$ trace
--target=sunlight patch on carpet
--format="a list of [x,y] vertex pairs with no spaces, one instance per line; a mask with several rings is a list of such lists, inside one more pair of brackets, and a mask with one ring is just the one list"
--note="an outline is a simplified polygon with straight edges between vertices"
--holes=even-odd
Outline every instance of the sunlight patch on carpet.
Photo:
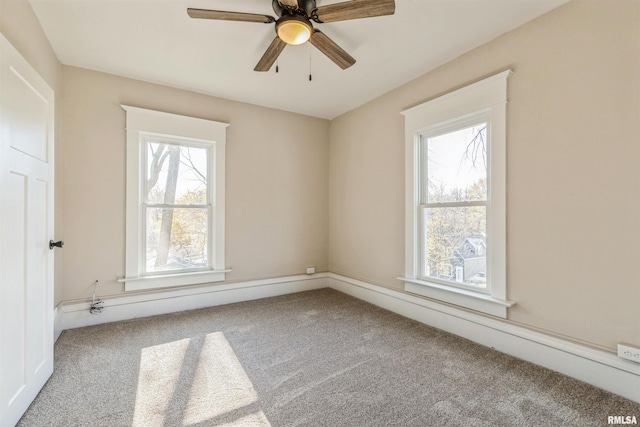
[[184,415],[184,425],[198,424],[227,414],[232,416],[234,412],[239,412],[237,422],[242,420],[242,425],[271,426],[261,410],[245,416],[243,409],[258,401],[256,391],[226,338],[222,332],[206,334],[201,350]]
[[180,376],[185,355],[191,339],[180,340],[142,349],[140,356],[140,364],[138,382],[132,427],[164,425],[165,415],[174,394]]
[[178,425],[189,426],[198,425],[270,427],[270,423],[259,406],[257,393],[231,346],[222,332],[216,332],[205,335],[144,348],[140,352],[140,363],[135,406],[132,427],[150,427],[170,425]]

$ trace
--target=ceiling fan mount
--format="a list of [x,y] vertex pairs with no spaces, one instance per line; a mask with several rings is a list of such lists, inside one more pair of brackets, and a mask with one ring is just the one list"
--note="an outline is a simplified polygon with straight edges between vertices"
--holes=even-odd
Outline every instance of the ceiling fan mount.
[[316,0],[272,0],[272,7],[278,19],[269,15],[188,8],[187,13],[192,18],[275,24],[276,36],[254,69],[263,72],[269,70],[287,44],[297,45],[308,41],[341,68],[346,69],[353,65],[357,61],[321,31],[313,27],[312,21],[320,24],[325,23],[378,16],[391,15],[395,13],[395,0],[354,0],[317,7]]
[[292,5],[293,1],[287,2],[283,2],[283,4],[278,0],[272,0],[272,6],[274,11],[276,15],[280,17],[287,13],[296,13],[304,12],[308,18],[312,18],[313,13],[316,8],[316,0],[297,0],[296,6]]

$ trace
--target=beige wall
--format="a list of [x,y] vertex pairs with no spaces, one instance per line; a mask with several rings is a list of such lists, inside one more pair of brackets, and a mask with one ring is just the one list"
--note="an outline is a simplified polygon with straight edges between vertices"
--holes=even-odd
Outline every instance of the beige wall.
[[505,69],[515,70],[509,82],[508,129],[508,297],[518,302],[508,315],[511,322],[612,350],[619,341],[640,345],[640,108],[640,4],[637,0],[593,1],[575,0],[333,121],[330,136],[330,271],[401,290],[403,284],[395,278],[404,274],[404,136],[402,110]]
[[27,0],[0,0],[0,31],[9,41],[36,70],[54,90],[59,88],[61,73],[61,66],[56,57],[49,42],[46,38],[38,20]]
[[115,281],[124,274],[125,146],[125,114],[119,105],[124,104],[230,123],[227,133],[226,194],[226,265],[234,271],[227,275],[227,282],[302,274],[307,266],[315,266],[319,272],[328,269],[328,149],[329,121],[245,104],[81,69],[65,66],[63,70],[63,147],[65,162],[63,173],[64,188],[62,192],[65,236],[64,283],[63,300],[71,300],[91,296],[93,280],[100,280],[99,295],[115,295],[123,292],[123,285]]
[[[61,103],[60,99],[62,68],[50,44],[46,38],[38,20],[27,0],[0,0],[0,31],[7,39],[35,69],[54,91],[56,104],[55,131],[56,147],[54,155],[56,160],[55,183],[57,195],[61,192],[60,167],[62,159],[59,141],[60,137],[60,128],[61,118],[59,112]],[[54,283],[54,299],[56,306],[62,299],[62,267],[64,252],[57,250],[55,254]],[[60,239],[63,234],[62,225],[62,204],[58,197],[55,202],[55,229],[56,239]]]

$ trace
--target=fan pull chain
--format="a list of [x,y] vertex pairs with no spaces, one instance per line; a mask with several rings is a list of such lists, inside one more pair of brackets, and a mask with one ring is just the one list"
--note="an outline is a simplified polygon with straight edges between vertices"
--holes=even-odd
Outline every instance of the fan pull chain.
[[312,66],[311,68],[312,62],[312,49],[310,43],[309,45],[309,81],[312,81]]

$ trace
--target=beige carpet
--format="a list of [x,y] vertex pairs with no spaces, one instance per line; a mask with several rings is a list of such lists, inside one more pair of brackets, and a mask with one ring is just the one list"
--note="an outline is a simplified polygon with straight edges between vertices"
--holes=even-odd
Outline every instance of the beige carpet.
[[635,415],[640,421],[640,405],[591,386],[402,317],[330,289],[324,289],[268,299],[65,331],[55,345],[55,372],[18,425],[22,426],[308,426],[606,426],[608,415]]

